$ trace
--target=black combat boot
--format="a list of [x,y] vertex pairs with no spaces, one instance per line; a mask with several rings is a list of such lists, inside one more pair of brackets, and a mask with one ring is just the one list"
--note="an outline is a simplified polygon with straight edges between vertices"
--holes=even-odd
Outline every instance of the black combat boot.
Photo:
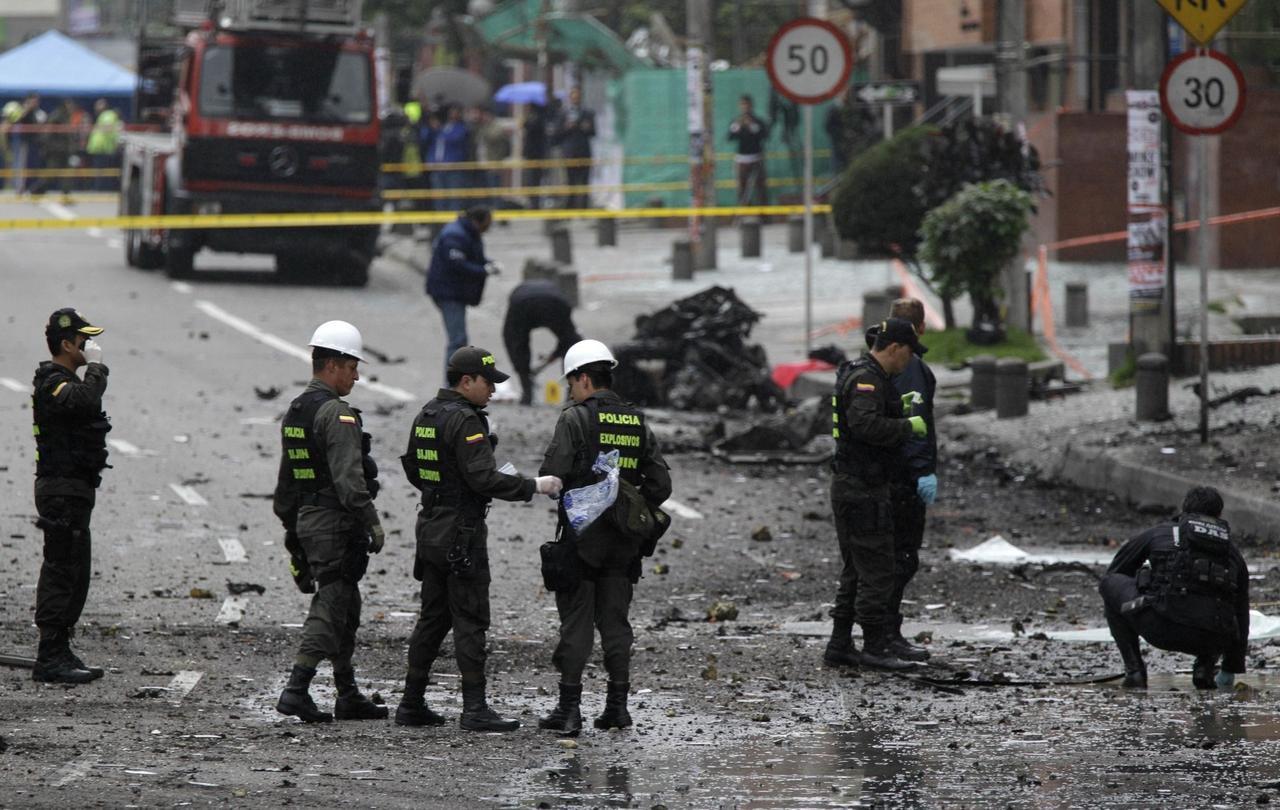
[[1143,689],[1147,688],[1147,671],[1140,650],[1139,643],[1135,640],[1124,640],[1116,639],[1120,651],[1125,670],[1122,686],[1126,688]]
[[902,615],[896,615],[888,625],[889,637],[889,649],[896,657],[905,661],[916,662],[922,662],[930,659],[930,653],[926,649],[912,644],[902,635],[901,630],[903,619]]
[[1195,688],[1203,690],[1211,690],[1216,689],[1215,679],[1217,672],[1217,655],[1202,655],[1196,657],[1193,666],[1192,680]]
[[875,668],[896,671],[906,670],[915,667],[915,662],[906,661],[896,655],[890,646],[890,637],[888,625],[880,624],[862,624],[864,644],[861,659],[863,664]]
[[404,694],[397,710],[394,721],[396,725],[416,727],[423,726],[442,726],[446,721],[444,717],[430,709],[426,704],[424,696],[428,678],[409,675],[406,678]]
[[100,676],[78,664],[69,648],[67,637],[60,633],[41,638],[38,645],[37,656],[32,673],[33,680],[39,682],[77,684],[88,683]]
[[583,722],[580,707],[582,685],[561,683],[559,687],[559,699],[554,709],[546,716],[540,719],[538,725],[540,729],[553,730],[558,732],[563,736],[575,737],[581,732]]
[[330,713],[319,710],[309,694],[309,687],[316,672],[315,668],[295,664],[291,671],[289,681],[281,694],[276,707],[277,711],[288,716],[295,716],[308,723],[332,722],[333,717]]
[[853,620],[848,619],[834,618],[832,634],[823,655],[823,663],[832,667],[846,666],[857,667],[860,662],[859,653],[851,637]]
[[337,689],[337,695],[333,713],[336,720],[374,720],[385,719],[389,716],[387,706],[376,704],[360,692],[357,686],[353,669],[334,671],[334,682]]
[[92,674],[94,679],[103,677],[104,673],[104,668],[85,665],[83,661],[77,656],[71,648],[70,641],[75,637],[75,627],[67,629],[64,644],[66,654],[71,662],[78,668],[88,671]]
[[463,710],[459,720],[460,727],[466,730],[477,731],[502,732],[514,731],[520,727],[519,720],[502,718],[487,705],[486,696],[486,681],[462,682]]
[[609,681],[607,685],[607,692],[605,708],[601,715],[594,720],[593,724],[597,729],[606,730],[614,728],[629,728],[632,724],[632,720],[627,708],[629,682],[619,682]]

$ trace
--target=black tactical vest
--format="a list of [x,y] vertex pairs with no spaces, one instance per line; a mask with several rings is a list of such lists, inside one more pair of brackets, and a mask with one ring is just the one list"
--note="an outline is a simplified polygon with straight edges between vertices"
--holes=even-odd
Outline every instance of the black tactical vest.
[[55,363],[46,361],[37,369],[33,382],[34,392],[32,397],[33,433],[36,443],[36,477],[60,477],[80,479],[98,486],[101,470],[110,466],[107,462],[106,433],[112,429],[104,410],[92,417],[74,416],[57,413],[53,398],[54,392],[62,384],[80,384],[78,378],[71,372]]
[[[839,368],[832,398],[832,434],[836,447],[832,467],[835,472],[856,477],[872,485],[887,482],[898,467],[899,448],[875,446],[855,439],[848,423],[847,414],[854,378],[866,369],[882,378],[881,385],[891,387],[889,380],[870,357],[866,356],[844,363]],[[884,417],[900,419],[903,415],[900,397],[892,394],[885,398]]]
[[465,402],[433,399],[424,406],[415,420],[407,451],[402,458],[402,464],[411,484],[423,493],[423,507],[429,509],[436,505],[454,506],[471,517],[482,516],[491,499],[475,493],[466,486],[461,475],[453,449],[444,440],[445,426],[453,414],[469,410],[478,415],[488,440],[488,425],[484,415]]
[[[318,389],[304,392],[292,401],[282,423],[282,448],[289,471],[293,491],[301,495],[333,492],[333,480],[323,447],[315,441],[313,425],[318,410],[327,402],[338,398],[336,394],[326,390]],[[370,454],[371,449],[369,436],[363,432],[363,423],[359,410],[352,409],[362,434],[362,469],[370,495],[376,497],[378,489],[376,464]]]
[[575,487],[594,482],[595,478],[590,469],[599,453],[607,453],[616,449],[619,453],[619,467],[620,477],[638,487],[641,482],[639,464],[646,452],[646,431],[644,414],[637,408],[629,403],[602,401],[595,396],[584,401],[583,406],[587,412],[587,424],[585,434],[587,445],[583,459],[586,463],[574,471],[585,479],[581,483],[575,482]]
[[1230,529],[1225,521],[1199,515],[1182,515],[1173,530],[1174,549],[1152,556],[1152,585],[1147,595],[1152,596],[1157,610],[1171,621],[1223,634],[1227,638],[1235,640],[1238,630],[1234,609],[1239,571],[1237,560],[1231,554]]

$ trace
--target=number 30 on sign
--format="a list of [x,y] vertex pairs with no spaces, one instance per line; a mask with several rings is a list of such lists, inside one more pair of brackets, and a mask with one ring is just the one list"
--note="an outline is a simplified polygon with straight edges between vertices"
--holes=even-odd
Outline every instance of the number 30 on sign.
[[1160,91],[1162,105],[1171,122],[1182,131],[1195,135],[1219,134],[1234,125],[1244,110],[1246,92],[1244,78],[1236,64],[1224,54],[1212,50],[1198,49],[1183,54],[1167,65],[1161,80]]

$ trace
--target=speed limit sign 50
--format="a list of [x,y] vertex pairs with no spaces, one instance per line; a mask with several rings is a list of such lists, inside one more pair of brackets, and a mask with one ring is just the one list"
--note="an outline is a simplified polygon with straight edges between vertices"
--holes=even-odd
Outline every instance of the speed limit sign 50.
[[768,47],[766,66],[769,77],[774,87],[792,101],[802,104],[817,104],[835,97],[843,90],[849,78],[853,65],[852,54],[847,37],[834,25],[826,21],[813,18],[801,18],[787,23],[775,33]]
[[1160,91],[1161,103],[1171,122],[1182,131],[1196,135],[1216,134],[1226,130],[1236,122],[1244,110],[1246,90],[1243,75],[1234,62],[1224,54],[1212,50],[1198,49],[1184,53],[1167,65],[1161,80]]

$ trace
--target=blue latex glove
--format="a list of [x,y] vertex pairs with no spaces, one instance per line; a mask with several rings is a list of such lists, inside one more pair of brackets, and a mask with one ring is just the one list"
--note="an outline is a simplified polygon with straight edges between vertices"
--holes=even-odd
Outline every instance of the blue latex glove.
[[1235,674],[1219,670],[1215,677],[1215,683],[1218,689],[1227,690],[1232,688],[1235,681]]
[[917,481],[917,491],[919,496],[926,505],[931,505],[935,502],[937,494],[937,478],[935,473],[920,477]]

